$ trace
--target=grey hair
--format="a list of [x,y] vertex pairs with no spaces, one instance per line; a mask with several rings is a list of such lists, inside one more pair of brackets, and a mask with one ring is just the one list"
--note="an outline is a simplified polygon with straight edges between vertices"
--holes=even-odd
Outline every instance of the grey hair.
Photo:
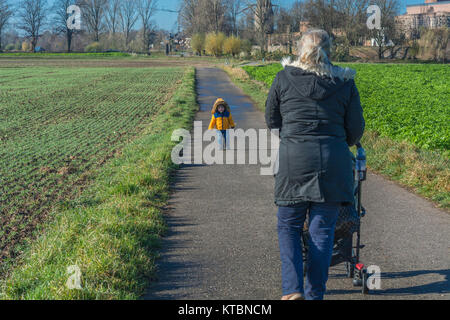
[[313,29],[307,31],[297,43],[298,51],[298,59],[292,62],[291,58],[284,58],[282,61],[283,67],[289,65],[300,68],[306,71],[314,73],[320,76],[336,77],[341,79],[343,81],[350,79],[355,79],[356,71],[346,67],[345,69],[332,65],[329,59],[332,46],[332,41],[327,32],[319,29]]

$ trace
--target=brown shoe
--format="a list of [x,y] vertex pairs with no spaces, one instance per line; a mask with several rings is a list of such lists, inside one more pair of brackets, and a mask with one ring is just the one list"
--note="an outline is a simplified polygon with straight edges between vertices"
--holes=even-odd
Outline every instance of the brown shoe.
[[283,296],[281,300],[305,300],[304,296],[302,294],[298,293],[295,293],[290,295],[284,296]]

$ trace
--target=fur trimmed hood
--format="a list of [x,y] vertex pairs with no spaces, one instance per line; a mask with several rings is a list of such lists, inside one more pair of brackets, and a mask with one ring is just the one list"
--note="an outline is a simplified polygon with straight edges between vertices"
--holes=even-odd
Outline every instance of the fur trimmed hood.
[[281,63],[283,67],[290,66],[294,67],[299,68],[305,71],[314,73],[320,76],[327,76],[331,78],[338,78],[342,81],[346,81],[354,79],[356,75],[356,71],[350,68],[344,68],[332,65],[333,64],[325,64],[321,63],[315,66],[311,66],[304,64],[299,61],[292,61],[291,57],[286,57],[282,59]]
[[213,114],[214,115],[217,111],[218,107],[221,105],[225,106],[225,111],[231,112],[230,106],[228,104],[224,99],[220,98],[218,98],[214,104],[213,108],[212,109],[211,114]]

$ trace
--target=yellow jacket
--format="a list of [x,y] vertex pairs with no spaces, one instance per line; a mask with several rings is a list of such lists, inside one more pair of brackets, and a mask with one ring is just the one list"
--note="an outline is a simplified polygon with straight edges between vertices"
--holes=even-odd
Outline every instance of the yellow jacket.
[[[211,112],[212,114],[212,118],[209,126],[209,130],[217,129],[218,130],[226,130],[235,128],[235,124],[231,115],[229,106],[223,99],[219,98],[215,103]],[[223,113],[219,113],[217,110],[219,106],[220,105],[221,105],[225,106],[225,110]]]

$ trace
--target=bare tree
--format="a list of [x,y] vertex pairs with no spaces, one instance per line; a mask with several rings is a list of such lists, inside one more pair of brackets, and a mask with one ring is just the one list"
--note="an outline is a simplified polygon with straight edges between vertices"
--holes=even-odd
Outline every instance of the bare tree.
[[204,11],[205,15],[204,18],[211,21],[214,27],[214,31],[217,33],[221,31],[224,31],[223,28],[225,22],[227,9],[226,1],[222,0],[208,0],[204,2],[205,9]]
[[125,46],[127,50],[130,42],[130,35],[132,30],[136,23],[138,18],[136,4],[136,0],[122,0],[121,2],[119,14],[120,20],[121,29],[124,34],[125,42]]
[[13,13],[12,9],[10,5],[7,0],[0,0],[0,52],[2,48],[2,36],[3,30],[11,17]]
[[276,28],[278,33],[283,33],[288,31],[289,30],[294,30],[295,26],[295,21],[293,15],[291,14],[291,10],[289,10],[285,8],[281,8],[278,12],[279,13],[275,16],[275,20]]
[[71,15],[72,14],[67,12],[69,7],[76,4],[78,2],[75,0],[55,0],[52,10],[54,13],[54,18],[53,22],[57,33],[65,35],[66,39],[67,48],[67,52],[71,52],[72,41],[76,30],[72,29],[68,27],[67,22]]
[[251,10],[248,9],[248,7],[244,6],[242,18],[239,21],[239,29],[240,37],[244,39],[248,39],[251,44],[256,43],[257,43],[257,37],[255,33],[255,20],[254,15]]
[[339,24],[341,17],[336,8],[336,0],[307,0],[304,4],[305,13],[304,11],[305,19],[307,20],[311,27],[319,28],[324,30],[328,32],[333,37],[333,30],[335,30]]
[[156,0],[136,0],[138,1],[137,5],[138,13],[142,27],[143,33],[143,46],[145,51],[149,54],[151,43],[151,36],[153,31],[151,18],[155,15],[157,2]]
[[18,17],[19,19],[18,28],[24,31],[26,38],[30,39],[32,52],[34,52],[39,38],[41,36],[41,32],[42,28],[45,23],[46,16],[47,4],[46,0],[21,0],[19,7],[20,7]]
[[437,62],[441,62],[445,63],[447,59],[446,50],[448,46],[449,38],[449,30],[446,26],[434,29],[422,29],[422,35],[419,41],[420,51],[422,58],[430,58]]
[[292,34],[300,23],[294,16],[292,8],[280,8],[275,11],[275,17],[276,33],[278,34],[278,38],[276,34],[274,38],[271,37],[271,42],[275,41],[279,41],[280,43],[287,44],[288,51],[291,55],[293,47],[293,34]]
[[381,29],[373,29],[370,33],[375,40],[376,44],[378,48],[378,55],[379,59],[382,59],[386,50],[389,49],[387,45],[391,39],[394,39],[396,31],[395,17],[398,13],[400,4],[398,0],[372,0],[371,4],[378,5],[381,11]]
[[232,33],[233,35],[238,36],[238,30],[239,32],[238,25],[238,21],[239,17],[242,12],[242,0],[229,0],[228,3],[229,11],[230,13]]
[[298,32],[300,31],[301,23],[304,19],[304,5],[303,1],[297,0],[293,3],[291,10],[290,9],[293,22],[293,32]]
[[188,34],[215,32],[223,32],[227,33],[233,29],[232,24],[232,14],[230,5],[234,3],[224,0],[182,0],[179,16],[179,22]]
[[100,38],[100,34],[104,29],[104,24],[105,12],[107,4],[107,0],[81,0],[80,5],[82,9],[82,14],[83,20],[86,25],[89,32],[92,33],[94,41],[98,42]]
[[260,44],[263,55],[267,49],[267,35],[273,33],[274,29],[274,14],[273,5],[271,0],[257,0],[253,1],[247,0],[247,10],[250,10],[254,17],[255,26],[255,30],[258,36],[258,41]]
[[351,45],[356,45],[360,44],[360,40],[363,38],[367,31],[367,27],[366,25],[367,19],[367,15],[366,13],[369,1],[370,0],[336,0],[336,8],[340,15],[340,18],[337,24],[344,32],[348,40]]
[[197,14],[199,10],[199,0],[182,0],[180,5],[180,9],[178,19],[179,23],[184,29],[186,33],[192,35],[198,33],[204,32],[207,30],[201,30],[198,23],[199,19]]
[[120,16],[121,0],[108,0],[106,5],[105,7],[105,11],[106,23],[109,30],[112,35],[115,35],[117,31],[120,21]]

